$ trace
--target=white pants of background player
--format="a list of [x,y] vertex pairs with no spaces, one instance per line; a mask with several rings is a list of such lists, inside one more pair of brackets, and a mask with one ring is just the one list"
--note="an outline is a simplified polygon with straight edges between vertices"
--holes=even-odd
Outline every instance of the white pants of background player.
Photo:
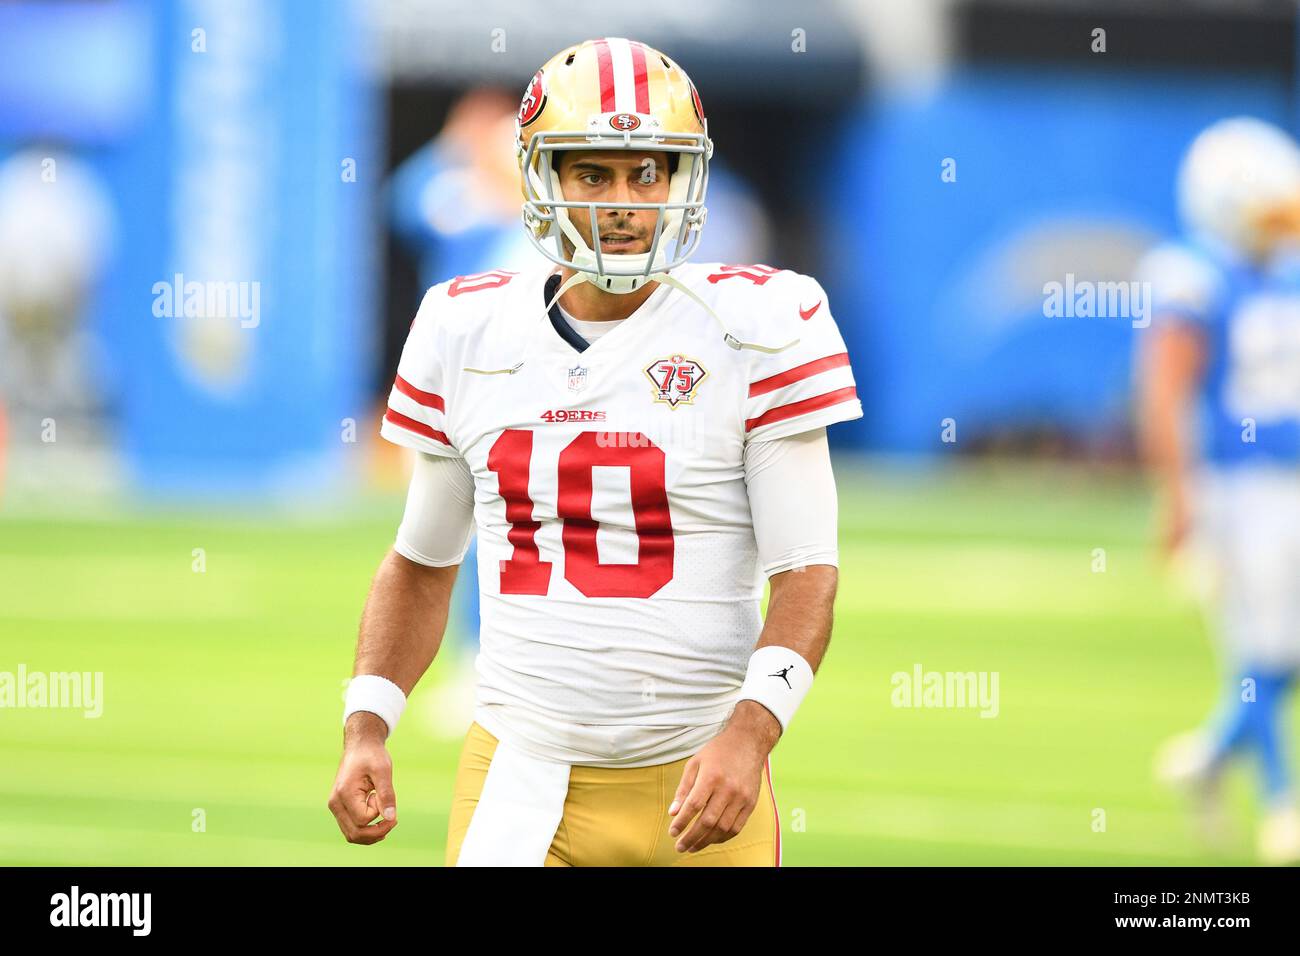
[[1198,477],[1197,514],[1194,547],[1209,571],[1210,594],[1218,609],[1217,637],[1230,672],[1242,666],[1261,666],[1277,671],[1300,667],[1300,468],[1248,466],[1244,467],[1207,469]]

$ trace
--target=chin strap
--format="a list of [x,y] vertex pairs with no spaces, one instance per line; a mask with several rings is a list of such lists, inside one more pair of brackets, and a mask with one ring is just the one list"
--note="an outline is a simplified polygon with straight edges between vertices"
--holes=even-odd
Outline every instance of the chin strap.
[[[587,274],[582,272],[575,272],[573,276],[561,283],[555,294],[545,306],[543,314],[549,317],[549,312],[562,295],[579,282],[585,281]],[[478,374],[488,375],[495,374],[513,374],[523,366],[525,359],[511,367],[491,370],[463,367],[463,371]]]
[[[652,273],[646,280],[660,282],[683,293],[694,301],[712,317],[723,332],[723,339],[729,347],[735,350],[749,349],[769,354],[777,354],[797,344],[801,339],[795,338],[783,345],[775,347],[741,341],[729,329],[724,321],[711,306],[689,287],[667,273]],[[563,295],[568,290],[583,281],[589,281],[591,274],[580,271],[576,272],[562,283],[544,309],[544,314],[549,316],[550,310]],[[524,365],[524,359],[514,366],[502,369],[488,370],[464,367],[463,371],[478,374],[514,374]]]
[[562,296],[571,288],[578,284],[579,282],[587,280],[588,274],[580,271],[575,271],[575,273],[562,283],[558,288],[555,294],[546,305],[544,311],[548,316],[551,309]]
[[501,369],[487,370],[468,367],[463,367],[462,371],[478,374],[488,375],[495,374],[512,374],[518,371],[524,363],[522,359],[520,362],[511,367]]
[[700,305],[716,321],[723,333],[723,338],[727,345],[736,350],[749,349],[769,354],[777,354],[797,344],[801,339],[795,338],[783,345],[775,347],[741,341],[731,332],[721,317],[697,294],[687,286],[667,273],[661,273],[651,276],[656,281],[662,282],[683,293]]

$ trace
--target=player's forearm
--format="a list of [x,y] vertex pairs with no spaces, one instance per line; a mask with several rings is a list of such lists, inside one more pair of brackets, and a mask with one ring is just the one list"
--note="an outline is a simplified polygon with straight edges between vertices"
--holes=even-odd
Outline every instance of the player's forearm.
[[833,619],[833,606],[837,588],[838,570],[834,565],[812,565],[775,574],[769,580],[771,590],[766,618],[757,646],[779,645],[793,649],[806,660],[815,673],[830,641]]
[[1195,390],[1202,363],[1201,344],[1197,335],[1187,330],[1164,328],[1157,332],[1158,337],[1143,358],[1143,377],[1139,410],[1139,439],[1141,454],[1149,472],[1166,493],[1181,496],[1192,455],[1187,430]]
[[[768,646],[779,646],[792,649],[806,660],[814,672],[819,666],[830,640],[838,573],[834,565],[813,565],[776,574],[769,579],[771,591],[766,618],[756,649]],[[782,733],[781,723],[771,710],[755,699],[741,699],[734,711],[726,727],[730,731],[742,731],[744,737],[753,741],[764,755],[772,750]]]
[[1141,454],[1149,474],[1159,487],[1168,494],[1181,494],[1190,459],[1186,441],[1183,432],[1186,410],[1177,397],[1159,389],[1153,389],[1145,398],[1140,434]]
[[354,674],[375,674],[388,678],[409,695],[436,655],[446,627],[450,598],[458,566],[432,567],[417,564],[390,550],[375,574],[363,614],[358,641]]

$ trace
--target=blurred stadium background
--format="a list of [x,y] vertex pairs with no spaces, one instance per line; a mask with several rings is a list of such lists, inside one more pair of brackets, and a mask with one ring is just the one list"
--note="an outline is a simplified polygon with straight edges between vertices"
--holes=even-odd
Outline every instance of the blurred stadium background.
[[[0,5],[0,670],[103,672],[103,712],[0,708],[0,862],[7,864],[424,864],[440,862],[458,740],[447,735],[447,689],[468,642],[449,637],[392,743],[402,825],[375,849],[345,845],[324,805],[339,756],[341,700],[365,589],[399,521],[407,462],[377,439],[379,411],[422,289],[443,277],[509,264],[524,253],[508,119],[534,70],[564,44],[595,35],[633,36],[670,52],[699,85],[718,157],[701,261],[762,262],[816,274],[826,286],[853,359],[866,418],[831,430],[841,487],[841,594],[831,655],[798,724],[773,755],[787,864],[1162,864],[1250,862],[1251,795],[1234,780],[1239,829],[1213,848],[1198,842],[1183,806],[1150,780],[1156,743],[1204,717],[1217,688],[1211,642],[1196,602],[1166,579],[1150,551],[1147,493],[1134,467],[1130,391],[1135,330],[1127,319],[1044,318],[1045,282],[1127,280],[1141,251],[1176,228],[1172,177],[1183,148],[1208,121],[1243,111],[1295,128],[1296,9],[1288,2],[822,2],[662,0],[654,5],[424,0],[230,2],[103,0]],[[892,707],[891,675],[915,669],[999,673],[1000,712]],[[239,309],[224,316],[185,315],[185,283],[232,283]]]

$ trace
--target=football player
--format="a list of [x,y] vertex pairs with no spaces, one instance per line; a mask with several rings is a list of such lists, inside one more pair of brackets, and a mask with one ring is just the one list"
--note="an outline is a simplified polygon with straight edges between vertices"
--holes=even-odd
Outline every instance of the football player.
[[[383,839],[398,821],[386,739],[440,643],[450,591],[473,523],[477,527],[482,618],[476,706],[457,769],[446,851],[448,865],[780,865],[779,820],[767,758],[809,689],[829,641],[837,579],[836,492],[824,428],[862,415],[845,346],[820,284],[805,275],[761,265],[687,264],[705,224],[710,141],[699,96],[682,67],[654,48],[621,38],[604,38],[565,48],[532,77],[516,119],[525,229],[539,255],[537,268],[456,277],[428,289],[409,333],[380,433],[420,454],[395,544],[378,569],[365,610],[345,710],[345,749],[329,805],[348,840],[368,844]],[[771,587],[766,621],[759,612],[764,577]]]
[[[1163,491],[1163,545],[1171,555],[1193,538],[1215,572],[1219,637],[1229,685],[1219,715],[1205,729],[1174,739],[1158,755],[1157,772],[1166,781],[1188,785],[1212,806],[1222,772],[1238,756],[1254,756],[1264,808],[1257,843],[1261,860],[1278,863],[1300,861],[1300,825],[1284,731],[1288,702],[1300,656],[1300,148],[1285,132],[1259,120],[1241,117],[1218,122],[1200,134],[1182,161],[1178,200],[1189,238],[1155,248],[1140,269],[1151,283],[1155,317],[1141,368],[1144,444]],[[1200,424],[1200,441],[1192,440],[1192,423]]]

